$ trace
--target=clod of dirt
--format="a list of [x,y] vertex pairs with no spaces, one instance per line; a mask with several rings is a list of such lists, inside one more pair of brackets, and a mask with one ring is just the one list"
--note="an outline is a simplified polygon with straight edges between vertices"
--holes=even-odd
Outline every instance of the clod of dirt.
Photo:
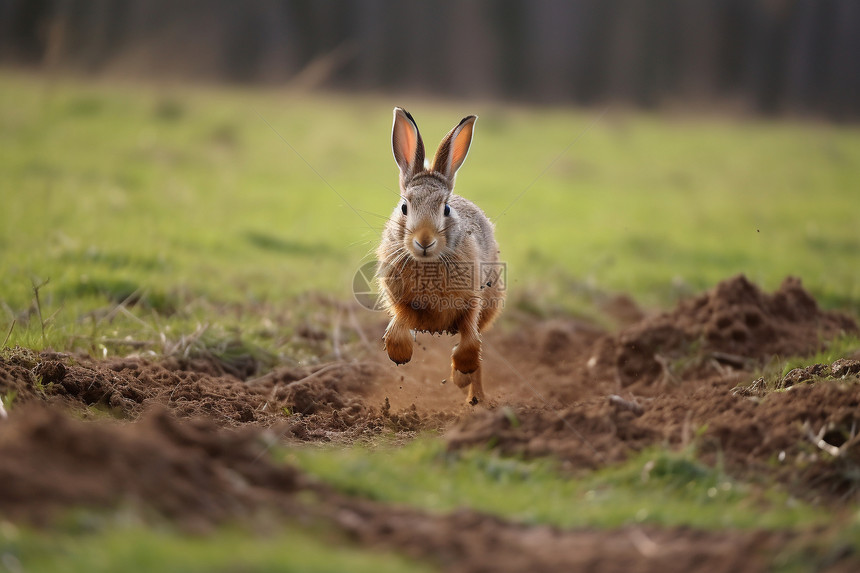
[[46,360],[39,363],[34,369],[34,374],[42,379],[43,383],[57,383],[62,381],[66,374],[66,369],[62,362],[54,360]]
[[699,375],[718,372],[725,368],[743,368],[749,360],[754,364],[776,356],[808,355],[822,349],[822,340],[830,340],[841,334],[860,332],[853,318],[841,313],[822,311],[797,278],[788,277],[774,294],[767,295],[741,275],[720,283],[714,288],[698,297],[680,302],[674,310],[643,320],[614,336],[606,337],[598,346],[592,365],[601,368],[613,367],[622,386],[647,386],[659,381],[670,382],[675,377],[695,372]]
[[810,381],[818,377],[828,377],[831,373],[831,367],[824,364],[816,364],[805,367],[792,369],[782,378],[782,386],[787,388],[805,382]]
[[860,360],[839,359],[830,366],[831,375],[836,378],[843,378],[848,376],[860,374]]
[[0,393],[7,395],[14,395],[16,401],[21,402],[26,401],[28,396],[33,393],[33,384],[34,382],[31,369],[34,366],[29,366],[12,357],[6,358],[0,356]]
[[816,364],[805,367],[797,368],[791,370],[782,378],[782,387],[790,387],[805,382],[810,382],[825,378],[846,379],[860,374],[860,361],[848,359],[839,359],[830,365],[822,364]]

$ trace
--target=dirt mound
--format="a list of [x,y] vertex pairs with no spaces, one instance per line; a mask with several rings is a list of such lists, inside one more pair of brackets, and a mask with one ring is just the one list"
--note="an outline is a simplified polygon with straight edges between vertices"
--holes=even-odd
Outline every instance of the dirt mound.
[[[712,462],[720,451],[734,475],[753,475],[756,471],[774,475],[804,498],[837,503],[842,495],[857,496],[859,466],[852,469],[859,416],[852,413],[860,388],[857,374],[860,362],[846,359],[789,373],[782,387],[805,383],[803,392],[775,393],[767,389],[736,391],[737,386],[750,383],[749,370],[775,356],[811,354],[836,335],[858,332],[856,322],[844,315],[821,310],[796,279],[788,278],[774,294],[765,294],[741,276],[721,283],[701,296],[679,303],[673,311],[645,318],[611,336],[557,320],[526,326],[497,344],[502,350],[494,359],[517,369],[519,384],[533,394],[530,400],[526,392],[492,410],[477,411],[459,418],[445,435],[450,448],[490,445],[502,452],[530,456],[556,455],[570,468],[594,468],[625,459],[631,454],[654,445],[684,446],[693,443]],[[835,456],[827,445],[848,444]],[[824,448],[817,445],[823,431]]]
[[701,384],[691,392],[665,393],[657,397],[625,400],[615,396],[591,400],[561,411],[538,408],[506,409],[478,413],[457,423],[446,436],[450,449],[489,444],[503,453],[534,456],[554,455],[572,469],[599,467],[622,459],[652,445],[686,446],[694,443],[702,459],[715,463],[720,456],[730,474],[745,478],[765,474],[779,479],[799,497],[813,502],[840,503],[848,498],[860,502],[860,389],[860,376],[853,375],[843,380],[823,380],[793,387],[788,391],[750,397],[734,390],[737,378],[714,378]]
[[731,369],[747,369],[775,356],[810,355],[822,348],[823,342],[845,333],[858,333],[858,326],[853,319],[843,314],[821,310],[808,292],[804,290],[799,279],[788,277],[772,295],[765,294],[742,275],[722,282],[706,293],[678,304],[674,310],[642,321],[601,342],[594,358],[593,365],[614,368],[621,385],[641,387],[694,372],[700,376],[718,372],[727,367]]
[[[152,407],[166,407],[177,417],[204,417],[220,427],[249,426],[267,427],[278,426],[279,438],[303,441],[342,441],[369,440],[384,432],[393,432],[405,439],[421,430],[440,428],[456,416],[449,412],[419,410],[414,403],[393,408],[386,397],[398,382],[376,362],[340,362],[304,368],[282,367],[254,380],[242,381],[228,375],[211,375],[215,371],[207,362],[195,364],[168,359],[158,363],[132,358],[102,361],[47,352],[38,354],[18,348],[0,359],[0,395],[13,394],[15,406],[36,402],[56,405],[74,410],[85,417],[101,416],[104,411],[117,418],[135,420]],[[202,370],[183,370],[182,365]]]
[[17,403],[41,401],[78,408],[95,407],[122,418],[136,418],[148,407],[158,404],[170,407],[178,416],[209,416],[224,426],[254,422],[265,425],[273,423],[278,416],[265,408],[265,395],[231,376],[214,377],[195,371],[177,370],[136,358],[99,361],[84,357],[70,356],[47,352],[39,355],[19,349],[0,360],[0,392],[14,391]]
[[289,467],[271,465],[264,456],[267,446],[256,431],[223,431],[207,420],[179,422],[162,409],[131,425],[114,422],[82,422],[41,406],[17,408],[0,426],[0,459],[15,461],[0,464],[0,513],[10,518],[44,523],[59,510],[79,506],[109,508],[125,503],[155,511],[186,526],[197,528],[250,514],[264,503],[276,503],[285,508],[292,494],[303,484],[300,475]]
[[14,393],[14,401],[19,404],[37,401],[62,405],[89,412],[88,407],[104,410],[119,418],[135,419],[153,405],[167,406],[175,415],[182,417],[206,416],[221,426],[255,425],[268,426],[283,422],[289,417],[322,419],[340,413],[341,420],[369,413],[372,409],[365,406],[362,396],[373,382],[376,372],[373,365],[358,363],[335,363],[327,366],[308,368],[281,368],[260,379],[245,382],[228,375],[212,375],[208,363],[195,365],[202,370],[183,370],[174,358],[155,363],[137,358],[116,359],[103,361],[48,352],[37,354],[20,348],[0,359],[0,394]]

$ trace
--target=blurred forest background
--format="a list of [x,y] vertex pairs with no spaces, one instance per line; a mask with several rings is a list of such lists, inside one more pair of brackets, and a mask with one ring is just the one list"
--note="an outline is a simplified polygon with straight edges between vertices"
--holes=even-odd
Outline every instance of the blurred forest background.
[[309,88],[413,91],[420,94],[536,102],[592,104],[615,99],[646,108],[686,105],[748,110],[766,114],[801,113],[842,120],[860,117],[860,3],[856,0],[473,0],[467,1],[299,0],[0,0],[0,63],[9,66],[152,78],[286,84]]

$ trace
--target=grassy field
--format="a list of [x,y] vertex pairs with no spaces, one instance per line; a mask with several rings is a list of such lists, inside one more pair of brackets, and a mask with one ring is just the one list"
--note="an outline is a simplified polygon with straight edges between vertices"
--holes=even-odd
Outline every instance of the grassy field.
[[[237,328],[249,336],[261,327],[250,312],[223,312],[225,305],[257,306],[268,315],[287,310],[299,295],[319,291],[349,301],[352,275],[372,252],[385,219],[396,202],[396,169],[390,153],[390,113],[394,102],[413,110],[430,148],[464,113],[480,114],[472,152],[458,179],[458,192],[478,202],[496,222],[513,301],[533,309],[583,311],[592,292],[621,290],[647,306],[668,305],[674,298],[740,272],[771,289],[787,274],[798,275],[826,307],[860,309],[860,217],[855,190],[860,187],[860,130],[814,123],[652,116],[614,110],[574,111],[341,96],[305,96],[285,92],[92,84],[3,73],[0,79],[0,170],[3,174],[3,207],[0,222],[0,305],[4,337],[15,320],[8,344],[101,349],[100,340],[191,332],[217,314],[219,326]],[[124,301],[138,302],[130,312],[113,312],[108,321],[98,319]],[[276,350],[283,342],[276,339],[260,343]],[[38,307],[33,288],[40,285]]]
[[123,523],[121,518],[89,515],[81,519],[84,523],[49,536],[6,524],[0,535],[0,554],[3,558],[0,570],[7,571],[93,573],[118,571],[215,572],[296,572],[319,573],[345,571],[384,573],[400,571],[431,571],[435,569],[387,552],[369,552],[351,548],[340,539],[322,531],[308,532],[296,527],[254,535],[240,528],[223,530],[207,536],[183,534],[168,527],[154,528],[132,523]]
[[[0,76],[0,335],[4,348],[17,345],[107,356],[143,349],[164,355],[196,343],[221,353],[254,352],[265,366],[306,359],[290,330],[319,311],[318,300],[352,301],[352,275],[371,256],[386,217],[397,202],[397,171],[390,152],[391,107],[401,104],[413,113],[430,147],[465,114],[479,114],[472,151],[458,178],[457,192],[477,202],[494,219],[508,274],[510,303],[539,314],[563,312],[597,316],[593,301],[603,293],[628,293],[646,308],[662,307],[738,272],[771,290],[787,275],[798,275],[823,306],[860,314],[860,129],[812,122],[640,114],[620,109],[574,110],[359,96],[297,94],[286,91],[91,83],[2,72]],[[663,526],[792,528],[825,525],[830,516],[764,486],[734,481],[685,453],[648,452],[620,467],[573,479],[550,462],[511,460],[483,452],[449,454],[431,436],[402,448],[309,449],[284,452],[284,458],[348,494],[439,510],[466,506],[519,521],[569,527],[616,527],[633,511],[645,523]],[[306,555],[297,570],[415,570],[402,558],[351,550],[332,556],[320,535],[290,531],[260,540],[231,530],[203,539],[177,536],[141,526],[48,536],[0,522],[0,554],[29,563],[27,570],[111,570],[110,563],[170,564],[174,570],[278,570],[283,552]],[[642,484],[643,466],[658,468],[649,484]],[[848,532],[860,528],[857,516],[842,522]],[[227,546],[253,558],[232,561]]]

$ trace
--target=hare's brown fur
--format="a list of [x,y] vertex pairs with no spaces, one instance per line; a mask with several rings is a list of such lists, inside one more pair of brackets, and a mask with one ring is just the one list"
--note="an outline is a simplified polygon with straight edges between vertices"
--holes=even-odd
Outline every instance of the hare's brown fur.
[[465,117],[443,140],[429,169],[425,169],[423,141],[410,114],[395,107],[392,140],[394,155],[400,169],[400,190],[402,198],[386,226],[377,254],[379,262],[378,276],[385,306],[391,318],[384,337],[385,347],[391,360],[399,364],[407,363],[412,357],[413,338],[410,331],[459,334],[460,340],[452,353],[452,380],[467,392],[467,401],[473,405],[484,399],[481,377],[481,333],[487,329],[502,309],[504,298],[504,277],[492,224],[480,208],[466,199],[453,194],[454,176],[467,155],[476,116]]

